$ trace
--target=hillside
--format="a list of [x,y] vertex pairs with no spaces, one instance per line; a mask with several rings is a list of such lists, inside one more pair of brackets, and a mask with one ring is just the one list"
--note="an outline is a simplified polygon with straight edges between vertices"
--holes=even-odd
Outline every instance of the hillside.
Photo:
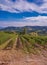
[[0,29],[0,31],[11,31],[22,32],[25,27],[27,29],[27,33],[36,32],[39,34],[46,34],[47,36],[47,26],[25,26],[23,27],[7,27]]

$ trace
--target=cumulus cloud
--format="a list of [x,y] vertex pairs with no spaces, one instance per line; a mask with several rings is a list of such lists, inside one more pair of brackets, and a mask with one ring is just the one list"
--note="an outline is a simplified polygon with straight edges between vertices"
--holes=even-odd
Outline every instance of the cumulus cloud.
[[[36,4],[32,2],[30,3],[26,1],[28,0],[13,0],[15,1],[11,0],[0,0],[0,9],[6,11],[12,12],[13,13],[17,13],[27,11],[31,12],[34,11],[41,13],[47,13],[47,0],[42,1],[45,2],[40,6],[39,6]],[[38,0],[40,1],[42,0]]]

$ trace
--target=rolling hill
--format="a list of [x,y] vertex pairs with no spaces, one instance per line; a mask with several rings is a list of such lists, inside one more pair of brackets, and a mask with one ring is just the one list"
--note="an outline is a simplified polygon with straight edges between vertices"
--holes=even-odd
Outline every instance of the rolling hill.
[[40,34],[47,34],[47,26],[29,26],[17,27],[11,27],[13,26],[9,27],[1,28],[0,31],[14,31],[19,32],[23,31],[24,27],[25,28],[27,29],[27,33],[34,32],[36,32]]

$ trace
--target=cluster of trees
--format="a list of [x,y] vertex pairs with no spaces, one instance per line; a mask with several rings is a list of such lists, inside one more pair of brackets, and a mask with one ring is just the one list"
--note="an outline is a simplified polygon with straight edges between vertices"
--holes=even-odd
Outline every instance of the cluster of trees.
[[23,31],[22,31],[18,34],[27,34],[27,29],[25,28],[24,27]]

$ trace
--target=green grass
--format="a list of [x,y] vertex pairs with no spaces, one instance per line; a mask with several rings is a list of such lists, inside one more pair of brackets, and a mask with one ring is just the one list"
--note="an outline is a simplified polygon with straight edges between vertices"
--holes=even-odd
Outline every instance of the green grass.
[[3,43],[11,38],[13,38],[14,41],[15,39],[17,35],[16,35],[12,33],[11,34],[4,32],[0,32],[0,45],[3,44]]
[[0,32],[0,45],[3,44],[3,43],[11,38],[10,34],[4,32]]
[[13,47],[13,41],[11,39],[8,44],[3,48],[6,50],[11,50]]
[[[12,33],[0,32],[0,49],[4,49],[7,45],[12,45],[12,43],[10,43],[11,40],[10,40],[11,38],[13,43],[15,42],[18,35],[17,35],[13,33]],[[8,42],[9,39],[10,41]]]
[[0,50],[4,49],[8,44],[11,40],[11,39],[8,41],[7,41],[1,45],[0,46]]

